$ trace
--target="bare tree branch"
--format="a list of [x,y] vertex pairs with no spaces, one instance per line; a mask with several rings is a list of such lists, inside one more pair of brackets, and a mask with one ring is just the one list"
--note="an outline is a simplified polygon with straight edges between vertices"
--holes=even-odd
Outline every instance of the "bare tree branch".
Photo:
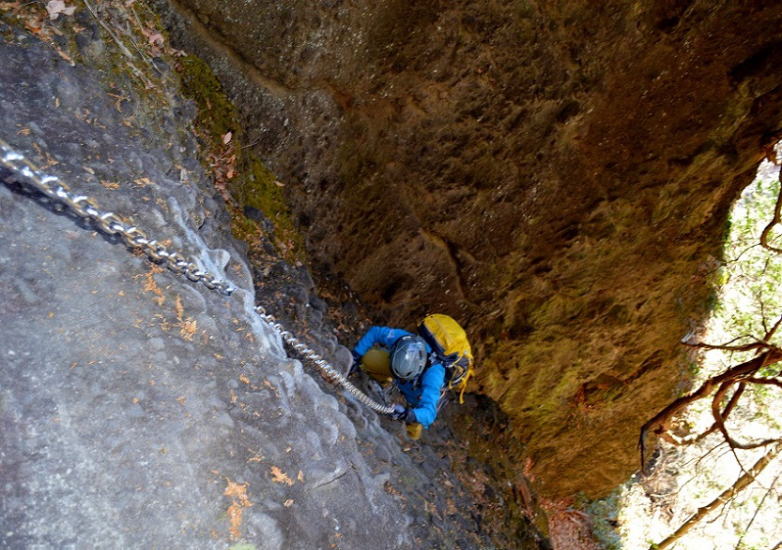
[[[715,422],[705,431],[696,435],[683,438],[678,438],[669,433],[660,435],[666,439],[666,440],[676,445],[687,445],[701,441],[711,434],[718,430],[719,425]],[[734,392],[725,408],[722,412],[722,418],[726,419],[734,409],[745,389],[746,384],[742,381]]]
[[757,384],[774,385],[778,387],[782,388],[782,380],[775,378],[761,378],[751,377],[744,380],[750,383]]
[[[753,291],[752,293],[760,308],[760,313],[761,321],[765,335],[763,340],[768,341],[768,337],[769,331],[766,320],[767,316],[766,315],[765,301],[763,300],[760,291]],[[768,264],[768,258],[766,260],[763,271],[765,274]]]
[[765,492],[754,512],[750,520],[746,526],[734,549],[735,550],[739,550],[740,547],[743,540],[756,518],[766,499],[773,489],[782,473],[780,473],[773,479],[770,485]]
[[[782,186],[780,186],[780,190],[777,199],[772,220],[766,225],[761,234],[760,238],[760,242],[763,247],[773,252],[782,254],[782,249],[774,246],[769,243],[769,235],[774,226],[782,222]],[[780,180],[782,180],[782,168],[780,171]]]
[[642,426],[640,433],[638,445],[640,450],[641,470],[645,473],[645,440],[649,430],[653,428],[653,433],[659,435],[664,433],[671,418],[675,416],[692,403],[711,394],[715,389],[720,387],[725,382],[730,380],[739,381],[755,374],[759,369],[782,360],[782,350],[772,347],[753,358],[738,365],[734,366],[720,374],[708,379],[696,390],[687,395],[673,401]]
[[[745,352],[768,347],[768,345],[765,340],[756,340],[748,344],[740,345],[728,345],[730,344],[717,345],[700,342],[683,342],[686,346],[715,350],[731,351],[740,352]],[[742,337],[740,337],[733,340],[734,341]]]
[[722,493],[709,503],[701,507],[689,518],[673,533],[656,545],[652,545],[649,549],[664,550],[672,546],[696,525],[706,516],[726,501],[733,498],[740,492],[752,483],[757,475],[782,451],[782,444],[778,443],[773,447],[750,468],[748,472],[738,478],[729,488],[725,489]]
[[[755,442],[749,443],[743,443],[736,440],[730,435],[725,425],[725,420],[720,409],[720,404],[726,392],[736,381],[726,380],[717,391],[712,401],[712,414],[718,427],[724,438],[732,449],[752,449],[782,441],[778,438],[770,438]],[[740,466],[742,465],[734,452],[736,459]]]
[[[770,342],[771,339],[774,335],[782,322],[782,316],[780,316],[770,330],[767,331],[763,339],[766,342]],[[764,323],[765,325],[765,320]]]

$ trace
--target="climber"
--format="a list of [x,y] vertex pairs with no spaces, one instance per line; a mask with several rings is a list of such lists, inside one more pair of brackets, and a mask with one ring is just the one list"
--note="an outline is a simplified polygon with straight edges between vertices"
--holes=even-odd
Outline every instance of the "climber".
[[354,361],[351,373],[359,368],[381,383],[394,382],[404,396],[409,406],[396,405],[392,418],[405,422],[409,436],[418,440],[424,427],[428,428],[434,421],[437,414],[437,407],[445,381],[445,368],[432,352],[430,345],[421,337],[401,329],[374,326],[369,329],[352,350]]

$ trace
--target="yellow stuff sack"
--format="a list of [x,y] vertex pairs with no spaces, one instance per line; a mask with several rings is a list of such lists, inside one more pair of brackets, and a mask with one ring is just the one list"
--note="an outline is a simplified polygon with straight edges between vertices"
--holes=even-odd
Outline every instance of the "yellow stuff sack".
[[446,379],[449,389],[457,389],[460,394],[460,403],[463,403],[463,396],[468,380],[474,371],[471,347],[465,331],[452,317],[441,314],[433,314],[424,318],[418,328],[420,334],[431,347],[436,357],[446,368]]

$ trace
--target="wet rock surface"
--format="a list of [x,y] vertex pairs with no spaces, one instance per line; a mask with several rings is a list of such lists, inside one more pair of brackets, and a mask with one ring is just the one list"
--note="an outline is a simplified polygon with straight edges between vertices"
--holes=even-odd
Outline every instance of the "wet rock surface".
[[60,28],[77,23],[82,29],[71,52],[76,64],[20,28],[0,22],[0,123],[5,138],[39,165],[170,246],[193,257],[198,264],[240,287],[232,298],[223,297],[130,253],[124,246],[22,191],[9,173],[0,173],[6,184],[0,186],[0,316],[0,546],[10,548],[164,547],[169,548],[390,548],[536,548],[545,543],[506,509],[518,509],[489,486],[486,466],[474,461],[454,475],[451,464],[467,454],[444,420],[419,443],[406,442],[400,425],[382,420],[287,357],[279,339],[251,312],[256,297],[305,334],[318,350],[346,369],[348,354],[338,343],[306,272],[269,255],[269,264],[250,267],[230,233],[228,216],[197,159],[196,143],[188,128],[194,109],[177,94],[177,81],[162,59],[155,60],[154,90],[140,85],[132,73],[103,69],[99,63],[115,45],[83,9]]
[[639,427],[686,385],[686,364],[679,342],[704,316],[729,204],[750,180],[764,149],[779,136],[782,106],[779,48],[782,11],[776,3],[651,2],[602,3],[528,1],[417,3],[402,2],[254,3],[251,11],[241,3],[194,0],[157,1],[177,42],[205,57],[243,110],[256,150],[284,180],[317,267],[347,281],[376,315],[404,325],[432,310],[453,314],[469,328],[482,361],[477,383],[513,420],[513,431],[527,443],[525,454],[540,487],[551,497],[604,494],[627,478],[637,466],[635,443]]

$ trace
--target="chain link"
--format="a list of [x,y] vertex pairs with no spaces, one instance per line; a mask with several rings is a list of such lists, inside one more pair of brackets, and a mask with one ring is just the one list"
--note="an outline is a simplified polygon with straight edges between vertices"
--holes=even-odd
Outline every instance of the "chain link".
[[359,401],[380,414],[391,415],[394,411],[393,407],[379,404],[368,396],[349,381],[340,371],[336,369],[309,347],[282,326],[273,315],[267,313],[263,306],[256,306],[255,310],[259,317],[275,329],[286,343],[302,357],[316,365],[323,374],[324,378],[332,383],[341,385]]
[[[111,236],[118,235],[128,248],[142,251],[153,262],[163,264],[170,270],[221,294],[230,296],[236,288],[227,282],[216,278],[213,274],[202,270],[194,263],[177,251],[171,251],[156,240],[152,239],[140,228],[126,224],[121,217],[110,211],[102,212],[92,198],[73,193],[68,186],[57,178],[43,172],[0,137],[0,167],[4,167],[23,179],[22,183],[27,188],[40,193],[53,202],[91,224],[105,234]],[[376,402],[351,383],[345,376],[281,325],[273,315],[267,313],[261,305],[254,308],[259,317],[275,330],[279,335],[296,353],[316,366],[328,381],[342,386],[359,401],[378,413],[389,415],[393,413],[393,408]]]
[[218,280],[211,274],[199,269],[197,265],[176,251],[172,251],[154,239],[150,239],[144,231],[135,226],[128,225],[118,216],[112,212],[102,212],[93,200],[88,197],[71,192],[68,186],[55,177],[45,173],[0,138],[0,165],[23,178],[23,184],[65,208],[80,218],[91,223],[102,232],[110,236],[118,235],[129,248],[142,251],[149,259],[157,263],[163,263],[169,269],[186,277],[193,282],[199,282],[211,290],[215,290],[225,295],[231,295],[235,288],[226,281]]

